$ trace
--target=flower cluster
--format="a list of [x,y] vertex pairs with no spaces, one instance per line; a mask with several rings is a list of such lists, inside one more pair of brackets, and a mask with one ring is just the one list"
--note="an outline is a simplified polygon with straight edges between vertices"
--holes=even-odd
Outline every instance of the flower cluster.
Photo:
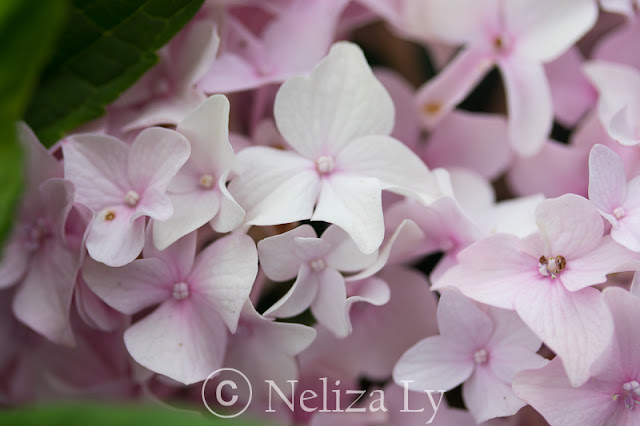
[[[210,0],[160,53],[161,61],[108,108],[105,116],[69,134],[47,151],[24,122],[17,126],[26,155],[24,192],[15,224],[0,259],[0,404],[15,404],[67,396],[199,403],[201,384],[222,367],[240,370],[255,385],[248,415],[284,424],[413,425],[428,423],[447,425],[507,421],[559,425],[638,425],[640,418],[640,284],[633,278],[640,265],[640,71],[638,1],[626,0],[330,0],[234,1]],[[388,44],[425,48],[437,73],[416,89],[397,70],[371,68],[354,35],[375,21],[383,21]],[[507,105],[486,101],[479,112],[457,107],[488,82],[503,85]],[[300,395],[327,385],[334,385],[329,401],[308,401]],[[371,405],[340,389],[360,389],[380,398]]]

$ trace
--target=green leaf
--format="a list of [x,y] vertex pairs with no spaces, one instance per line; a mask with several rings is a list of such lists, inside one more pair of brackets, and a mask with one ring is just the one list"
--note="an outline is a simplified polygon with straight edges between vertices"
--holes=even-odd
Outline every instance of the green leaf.
[[158,61],[156,51],[170,40],[188,21],[198,11],[204,0],[73,0],[73,9],[54,56],[47,68],[27,112],[26,119],[44,144],[49,146],[61,138],[66,132],[102,115],[107,104],[113,101]]
[[0,412],[0,424],[16,426],[106,426],[137,426],[142,425],[165,426],[256,426],[264,423],[259,423],[228,419],[220,419],[211,414],[201,415],[195,412],[173,410],[159,406],[139,405],[96,404],[96,403],[84,403],[49,405],[28,407],[18,410]]
[[67,8],[67,1],[9,0],[1,0],[0,6],[0,79],[0,247],[10,228],[15,206],[21,190],[21,150],[16,139],[15,123],[23,114],[43,65],[48,58],[53,44],[64,20]]

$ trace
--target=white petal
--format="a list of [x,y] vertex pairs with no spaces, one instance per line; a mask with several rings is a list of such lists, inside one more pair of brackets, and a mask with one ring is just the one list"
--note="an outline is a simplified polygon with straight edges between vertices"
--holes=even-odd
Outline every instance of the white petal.
[[323,180],[319,198],[312,220],[318,220],[336,224],[347,232],[362,252],[366,254],[374,252],[381,245],[384,235],[384,225],[381,198],[381,188],[378,179],[335,173],[329,177]]
[[247,224],[258,225],[267,225],[287,223],[310,218],[319,192],[319,179],[314,163],[292,152],[263,147],[254,147],[243,150],[238,156],[243,163],[243,173],[233,179],[229,185],[229,191],[237,202],[246,212],[245,220]]
[[329,53],[314,69],[310,77],[294,77],[283,84],[277,94],[274,107],[275,118],[279,130],[287,142],[305,157],[313,159],[320,155],[335,155],[347,144],[357,137],[375,134],[387,135],[392,131],[394,120],[394,106],[390,96],[372,73],[360,48],[350,43],[343,42],[334,44]]
[[379,179],[382,189],[416,198],[428,203],[441,196],[441,192],[435,179],[421,159],[406,146],[396,139],[386,136],[367,136],[355,140],[342,150],[336,160],[336,167],[344,171],[368,177],[374,177]]

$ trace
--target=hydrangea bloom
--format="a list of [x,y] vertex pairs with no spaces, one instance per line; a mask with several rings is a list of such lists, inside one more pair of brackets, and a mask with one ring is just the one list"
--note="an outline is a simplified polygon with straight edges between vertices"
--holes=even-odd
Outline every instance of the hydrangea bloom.
[[149,128],[142,132],[130,146],[111,136],[95,134],[76,135],[63,144],[65,175],[76,187],[76,201],[90,207],[95,215],[88,231],[86,246],[91,258],[111,266],[123,266],[136,258],[144,246],[145,215],[160,221],[169,219],[173,213],[173,205],[165,193],[171,180],[189,157],[190,149],[188,141],[179,133],[163,128]]
[[412,152],[398,141],[388,136],[393,126],[394,108],[390,97],[371,72],[360,50],[352,44],[339,43],[333,46],[328,56],[317,65],[309,77],[296,77],[285,82],[278,92],[274,108],[276,123],[284,138],[296,151],[285,151],[264,147],[251,147],[242,151],[238,157],[245,163],[246,171],[231,182],[230,191],[246,211],[246,223],[250,225],[269,225],[307,219],[324,221],[336,224],[345,230],[364,253],[372,253],[380,246],[384,235],[381,195],[383,189],[413,196],[428,202],[440,194],[435,180],[426,167]]

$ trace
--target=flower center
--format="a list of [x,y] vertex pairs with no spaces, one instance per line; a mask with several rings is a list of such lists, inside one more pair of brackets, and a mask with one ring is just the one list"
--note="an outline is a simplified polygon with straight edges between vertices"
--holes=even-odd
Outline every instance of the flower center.
[[475,363],[479,365],[484,364],[488,361],[488,352],[484,349],[479,349],[473,355]]
[[183,300],[190,296],[189,288],[188,284],[184,282],[180,282],[175,284],[174,283],[172,295],[177,300]]
[[208,174],[204,174],[200,177],[199,182],[199,184],[201,188],[207,189],[211,189],[213,186],[214,182],[214,178],[212,175]]
[[640,404],[640,383],[634,380],[623,384],[621,389],[621,393],[612,395],[612,400],[618,400],[618,398],[622,397],[626,408],[629,410],[633,410],[636,404]]
[[327,174],[332,172],[335,166],[333,158],[329,156],[320,156],[316,161],[316,167],[317,171],[321,174]]
[[557,256],[546,259],[545,255],[540,257],[538,266],[540,274],[544,276],[551,276],[552,279],[555,279],[557,274],[564,270],[567,264],[566,260],[563,256],[559,255]]
[[314,259],[309,262],[309,264],[312,270],[316,272],[320,272],[324,270],[326,267],[326,263],[324,259],[318,258],[319,259]]
[[125,202],[128,206],[132,207],[136,207],[140,199],[140,195],[135,191],[131,190],[130,189],[125,196]]
[[32,252],[35,251],[42,246],[46,239],[50,238],[52,235],[51,231],[45,220],[39,217],[34,224],[27,228],[27,242],[26,246],[28,251]]
[[432,101],[424,104],[422,108],[424,113],[428,116],[434,116],[438,114],[442,109],[443,106],[441,102],[437,101]]
[[618,207],[613,210],[613,215],[617,218],[615,219],[620,219],[624,217],[626,213],[624,209],[622,207]]

